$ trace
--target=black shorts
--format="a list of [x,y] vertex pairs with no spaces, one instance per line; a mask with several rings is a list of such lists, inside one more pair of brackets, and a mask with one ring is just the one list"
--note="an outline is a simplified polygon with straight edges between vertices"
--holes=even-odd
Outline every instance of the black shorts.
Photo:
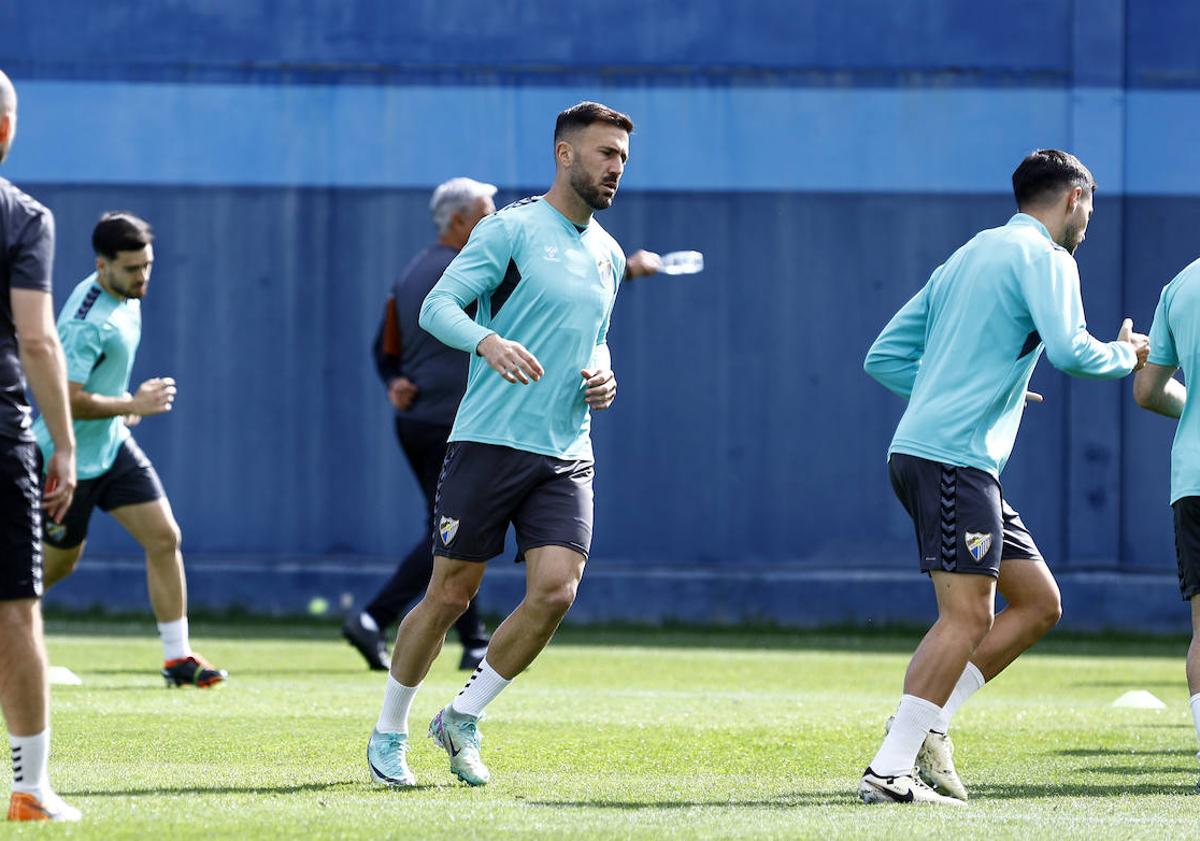
[[36,443],[0,438],[0,600],[39,598],[42,593],[42,559],[41,456]]
[[434,515],[434,554],[458,560],[484,562],[502,552],[509,522],[515,526],[520,562],[528,550],[547,545],[566,546],[588,557],[593,525],[593,462],[564,460],[503,446],[465,441],[450,442],[438,483]]
[[79,481],[71,506],[61,524],[46,521],[44,540],[47,544],[60,549],[69,549],[79,545],[85,540],[92,511],[96,506],[106,512],[120,507],[150,502],[166,496],[161,481],[152,464],[131,436],[121,444],[110,470],[100,476]]
[[1186,601],[1200,593],[1200,497],[1182,497],[1171,505],[1174,512],[1175,536],[1179,581],[1182,598]]
[[950,465],[896,452],[889,460],[889,474],[894,491],[914,521],[923,573],[937,570],[998,576],[1001,561],[1011,559],[1043,560],[1041,554],[1019,516],[1004,500],[999,482],[987,472],[973,468]]

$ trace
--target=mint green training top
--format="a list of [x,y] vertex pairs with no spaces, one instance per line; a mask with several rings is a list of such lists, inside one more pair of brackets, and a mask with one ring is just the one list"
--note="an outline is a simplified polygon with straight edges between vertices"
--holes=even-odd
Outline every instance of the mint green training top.
[[1189,384],[1185,405],[1177,427],[1172,448],[1171,504],[1187,496],[1200,496],[1200,415],[1194,397],[1198,389],[1191,387],[1192,377],[1200,368],[1200,259],[1185,267],[1162,291],[1150,332],[1150,350],[1148,362],[1158,365],[1181,368]]
[[[67,361],[67,380],[83,384],[83,389],[89,393],[120,398],[128,392],[131,372],[141,333],[140,300],[118,298],[105,291],[96,281],[94,272],[74,289],[59,315],[57,328]],[[130,435],[122,417],[75,420],[77,476],[80,480],[95,478],[110,470],[122,442]],[[36,438],[46,460],[53,454],[53,443],[43,419],[39,418],[34,427]]]
[[[501,445],[567,460],[592,460],[590,417],[581,370],[595,367],[597,348],[604,345],[619,283],[625,272],[625,256],[614,239],[594,219],[581,230],[542,197],[519,200],[478,222],[468,241],[423,302],[419,325],[444,343],[472,354],[466,391],[459,406],[449,440]],[[509,383],[474,352],[480,341],[492,333],[522,344],[543,365],[544,377],[527,385]],[[473,322],[464,311],[473,301],[479,304]]]
[[1053,241],[1045,225],[1030,215],[1018,212],[1002,227],[981,231],[934,271],[926,285],[891,319],[869,350],[863,368],[888,389],[910,399],[888,451],[983,470],[998,478],[1013,448],[1025,404],[1025,392],[1043,348],[1052,365],[1073,376],[1107,379],[1127,376],[1136,365],[1136,353],[1128,342],[1098,342],[1086,329],[1077,265],[1070,253]]

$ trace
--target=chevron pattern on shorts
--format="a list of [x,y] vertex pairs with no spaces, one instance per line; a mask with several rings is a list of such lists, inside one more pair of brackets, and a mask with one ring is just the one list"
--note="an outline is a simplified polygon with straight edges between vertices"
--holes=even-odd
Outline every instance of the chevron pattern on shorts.
[[956,498],[957,469],[952,466],[943,466],[940,483],[940,548],[942,569],[946,571],[955,571],[957,562]]

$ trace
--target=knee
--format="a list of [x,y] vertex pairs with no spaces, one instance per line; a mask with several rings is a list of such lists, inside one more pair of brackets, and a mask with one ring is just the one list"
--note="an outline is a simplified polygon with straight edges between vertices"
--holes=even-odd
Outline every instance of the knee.
[[1034,620],[1038,629],[1042,633],[1046,633],[1058,624],[1062,616],[1062,607],[1060,594],[1056,591],[1039,599],[1034,609]]
[[75,571],[82,554],[82,546],[78,546],[68,550],[61,550],[46,546],[43,553],[43,577],[45,586],[49,587],[69,576]]
[[431,585],[424,599],[441,614],[457,618],[467,609],[474,594],[469,587],[464,586],[461,582],[442,582],[439,586]]
[[80,553],[73,553],[69,554],[62,554],[52,559],[48,557],[44,558],[44,570],[48,578],[52,575],[55,580],[67,577],[74,572],[79,562],[81,555]]
[[994,619],[994,608],[990,601],[977,604],[964,605],[954,612],[951,618],[954,624],[958,626],[959,632],[966,638],[972,640],[974,645],[978,645],[991,629]]
[[155,530],[144,536],[142,543],[143,547],[150,556],[158,557],[166,555],[172,557],[181,549],[181,532],[177,524],[171,523]]
[[560,617],[565,615],[575,600],[578,582],[574,580],[552,583],[532,591],[528,595],[528,599],[539,612],[549,615]]
[[1056,586],[1051,585],[1015,595],[1009,599],[1009,608],[1020,611],[1025,625],[1039,636],[1049,631],[1058,623],[1062,615],[1061,593]]

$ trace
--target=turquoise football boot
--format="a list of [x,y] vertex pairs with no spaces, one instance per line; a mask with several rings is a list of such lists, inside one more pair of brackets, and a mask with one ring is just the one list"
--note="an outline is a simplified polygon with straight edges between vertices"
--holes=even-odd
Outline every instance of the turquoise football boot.
[[449,754],[451,771],[462,781],[473,786],[483,786],[490,780],[490,773],[480,758],[480,747],[482,738],[477,726],[480,719],[474,716],[458,714],[448,705],[434,717],[429,726],[429,737]]
[[408,787],[416,784],[416,778],[408,766],[407,760],[408,742],[406,734],[395,732],[381,732],[374,729],[367,745],[367,755],[369,770],[372,778],[375,782],[392,787]]

